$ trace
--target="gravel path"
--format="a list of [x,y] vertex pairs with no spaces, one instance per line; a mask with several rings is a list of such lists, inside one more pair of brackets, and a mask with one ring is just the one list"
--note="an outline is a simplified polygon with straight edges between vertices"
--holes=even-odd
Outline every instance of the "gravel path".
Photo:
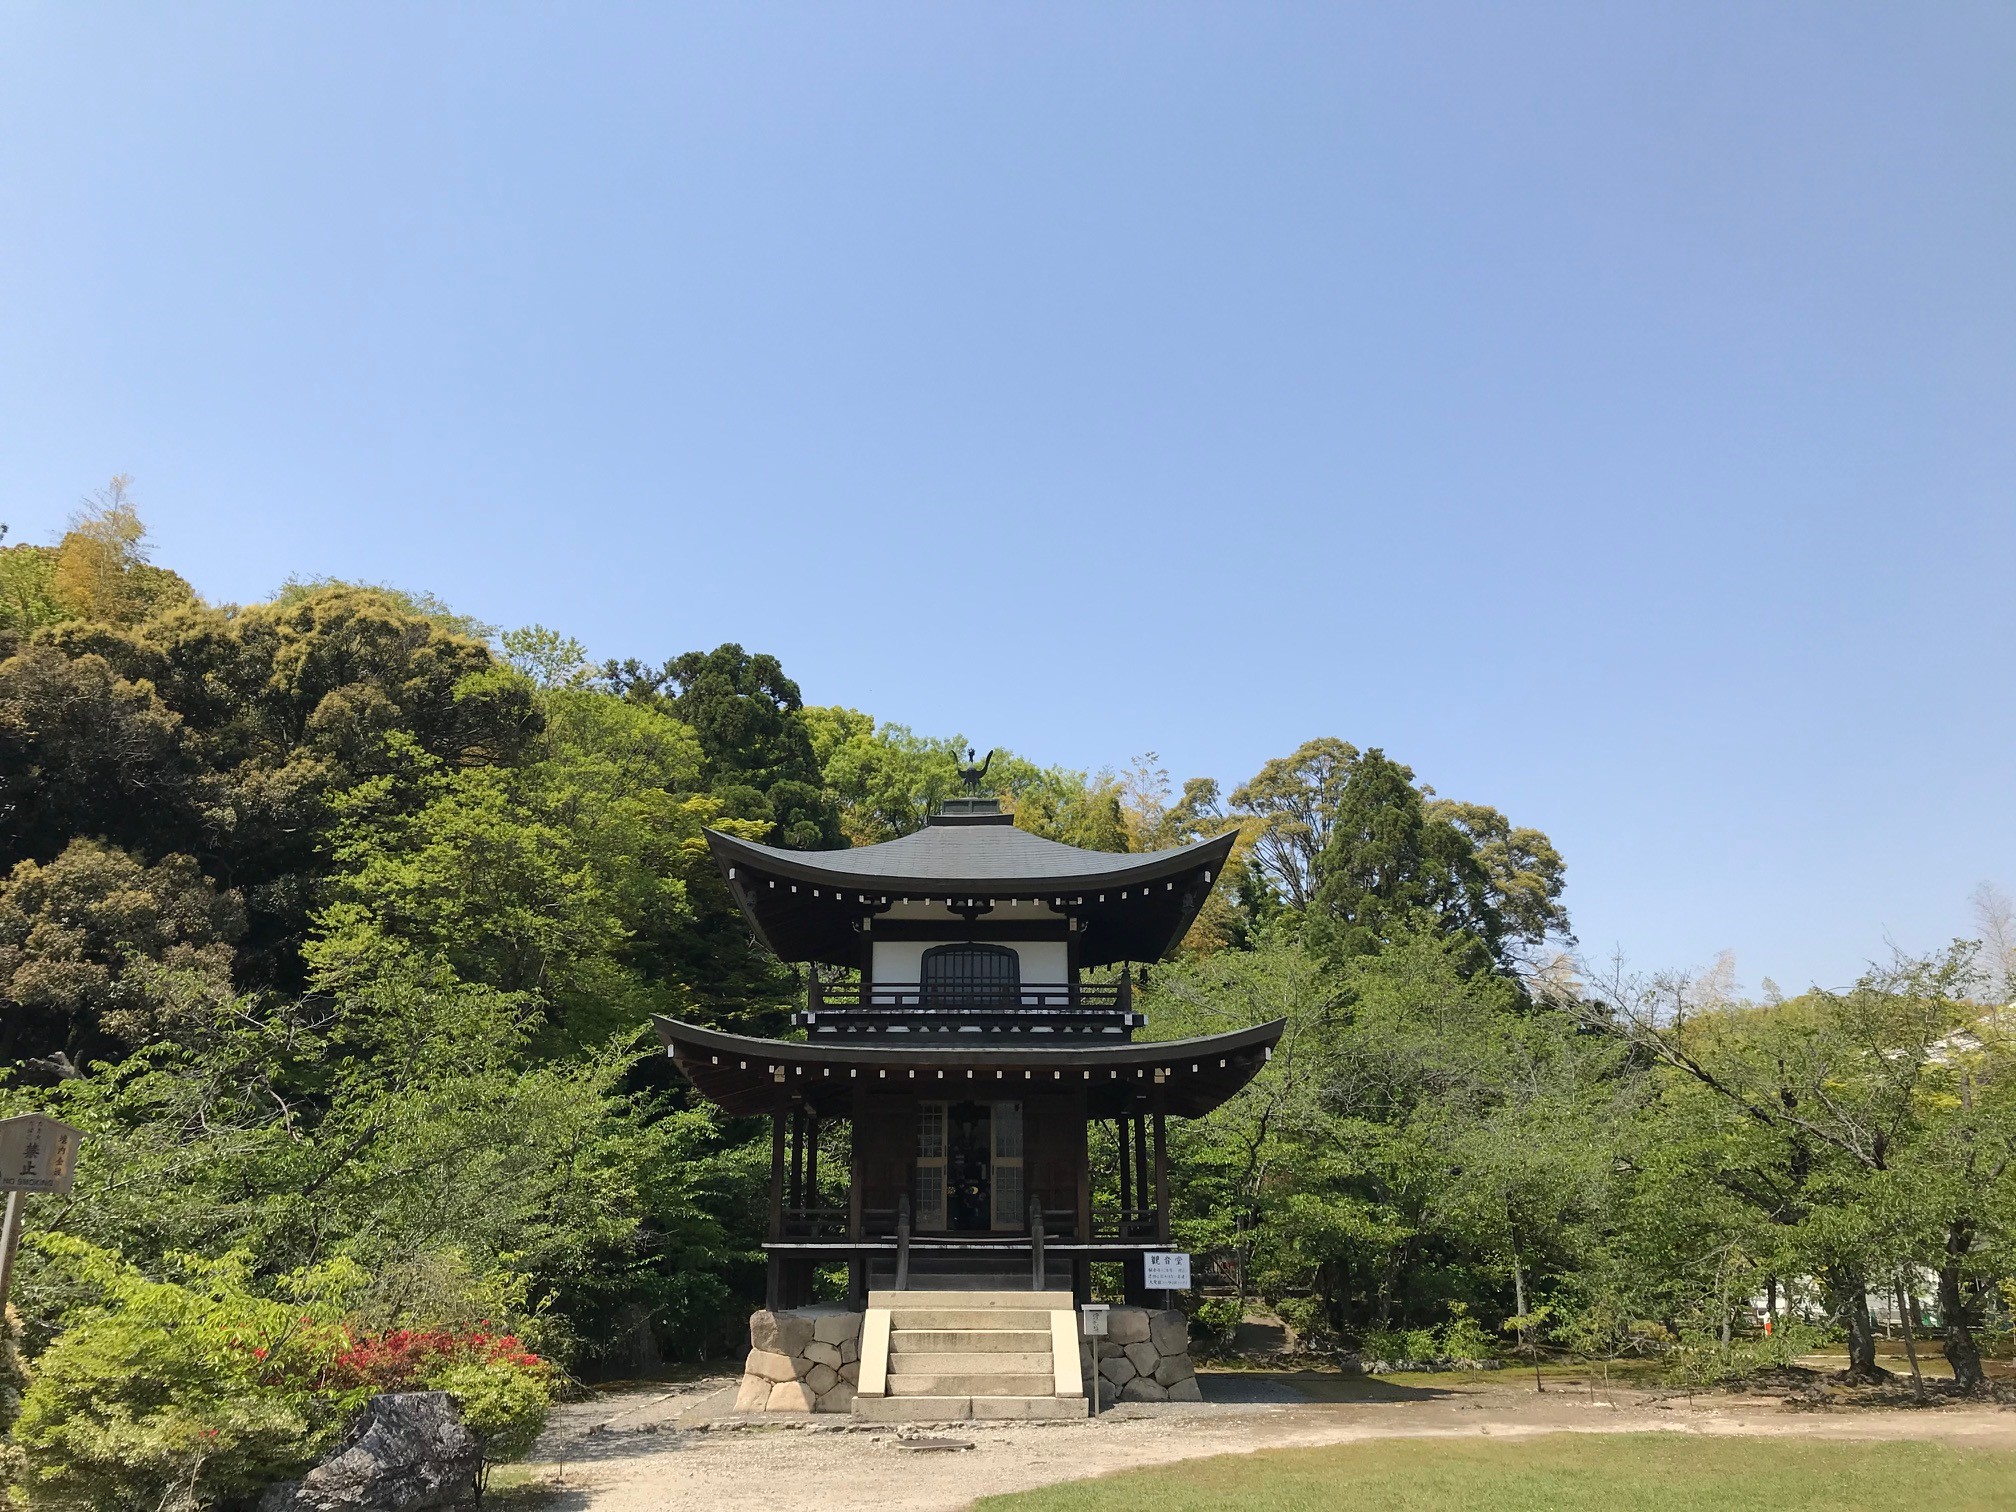
[[[1206,1375],[1204,1405],[1128,1405],[1085,1423],[871,1427],[820,1418],[790,1424],[718,1418],[709,1405],[729,1377],[658,1390],[628,1390],[560,1408],[534,1455],[536,1478],[553,1486],[552,1512],[706,1512],[735,1507],[794,1512],[950,1512],[983,1495],[1206,1455],[1399,1436],[1520,1436],[1559,1431],[1669,1431],[1841,1438],[1933,1438],[2016,1449],[2016,1410],[1950,1407],[1912,1411],[1793,1412],[1771,1399],[1662,1399],[1619,1390],[1613,1398],[1558,1389],[1541,1396],[1500,1384],[1408,1386],[1383,1381]],[[949,1440],[971,1448],[937,1449],[930,1440]]]

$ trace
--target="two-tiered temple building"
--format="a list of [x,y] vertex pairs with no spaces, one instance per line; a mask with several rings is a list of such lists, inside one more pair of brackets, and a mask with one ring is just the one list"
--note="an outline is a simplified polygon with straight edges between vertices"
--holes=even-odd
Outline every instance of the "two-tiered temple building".
[[[1170,1245],[1166,1120],[1201,1115],[1223,1102],[1257,1073],[1282,1030],[1279,1022],[1205,1038],[1137,1043],[1132,965],[1159,960],[1176,947],[1226,865],[1233,837],[1143,855],[1086,851],[1023,832],[968,773],[968,796],[947,802],[921,831],[884,843],[827,853],[780,850],[709,832],[713,852],[754,933],[781,959],[810,965],[801,1040],[756,1039],[662,1018],[658,1030],[677,1065],[702,1094],[731,1113],[772,1119],[768,1307],[787,1310],[811,1301],[815,1269],[845,1261],[854,1308],[876,1293],[1021,1288],[1088,1298],[1092,1261],[1124,1261],[1128,1301],[1143,1300],[1140,1254]],[[1115,1126],[1119,1167],[1096,1200],[1090,1131],[1094,1121]],[[833,1160],[822,1175],[823,1132],[847,1124],[844,1206]],[[819,967],[854,975],[838,986]]]

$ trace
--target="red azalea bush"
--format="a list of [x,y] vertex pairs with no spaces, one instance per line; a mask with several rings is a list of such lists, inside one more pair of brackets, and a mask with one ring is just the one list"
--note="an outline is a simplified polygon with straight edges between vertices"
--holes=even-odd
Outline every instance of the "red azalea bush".
[[464,1420],[483,1442],[488,1459],[513,1459],[527,1451],[543,1426],[551,1399],[552,1367],[511,1333],[498,1334],[481,1325],[472,1330],[400,1330],[354,1336],[329,1366],[330,1386],[365,1396],[381,1392],[423,1389],[449,1391],[456,1399]]
[[494,1334],[482,1326],[462,1333],[447,1329],[394,1331],[360,1336],[331,1363],[332,1381],[340,1386],[367,1386],[375,1392],[415,1389],[451,1365],[468,1364],[525,1370],[543,1375],[549,1370],[545,1361],[524,1347],[515,1334]]

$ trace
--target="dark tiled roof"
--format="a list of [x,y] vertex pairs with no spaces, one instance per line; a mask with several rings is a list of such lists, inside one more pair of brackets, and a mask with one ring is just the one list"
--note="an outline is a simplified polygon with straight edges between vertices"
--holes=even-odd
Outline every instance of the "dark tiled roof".
[[844,850],[807,852],[780,849],[714,835],[716,852],[799,877],[820,874],[837,881],[893,886],[902,883],[964,883],[1038,886],[1054,883],[1082,886],[1100,882],[1121,885],[1138,878],[1160,877],[1202,865],[1217,871],[1231,847],[1233,836],[1223,836],[1191,846],[1138,854],[1086,850],[1045,839],[1008,824],[934,824],[896,840]]

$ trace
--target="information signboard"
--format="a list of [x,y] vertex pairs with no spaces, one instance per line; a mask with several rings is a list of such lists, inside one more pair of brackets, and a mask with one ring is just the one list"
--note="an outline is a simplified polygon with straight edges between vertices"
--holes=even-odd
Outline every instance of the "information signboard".
[[1087,1304],[1082,1308],[1083,1320],[1083,1334],[1087,1337],[1103,1337],[1109,1333],[1109,1323],[1110,1309],[1107,1304]]
[[80,1131],[45,1115],[31,1114],[0,1120],[0,1192],[66,1194],[72,1189],[77,1151],[81,1138]]
[[1191,1257],[1188,1253],[1174,1252],[1145,1252],[1142,1257],[1144,1286],[1151,1290],[1188,1290],[1191,1285]]

